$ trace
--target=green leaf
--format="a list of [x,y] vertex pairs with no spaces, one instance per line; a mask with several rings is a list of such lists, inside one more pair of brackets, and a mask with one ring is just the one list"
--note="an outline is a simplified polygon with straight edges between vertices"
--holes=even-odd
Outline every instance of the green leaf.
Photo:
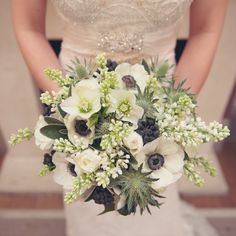
[[78,76],[78,77],[80,80],[84,79],[88,77],[88,73],[86,68],[81,64],[78,64],[76,67],[76,72]]
[[160,66],[157,71],[157,73],[156,73],[158,77],[165,77],[169,69],[169,65],[166,61],[166,63],[164,63],[161,65]]
[[103,212],[99,214],[99,216],[104,214],[108,212],[115,211],[115,203],[110,203],[112,204],[108,204],[104,205],[105,208]]
[[190,158],[188,154],[186,153],[188,152],[184,152],[185,156],[184,157],[184,161],[186,161],[190,160]]
[[61,109],[63,108],[60,107],[60,105],[58,105],[58,110],[60,114],[63,118],[67,115],[67,113]]
[[146,70],[149,75],[150,75],[151,72],[148,64],[146,61],[146,60],[143,59],[142,61],[142,65],[143,65],[145,70]]
[[49,116],[45,116],[44,119],[47,124],[57,124],[64,125],[63,122],[62,122],[59,120]]
[[98,123],[99,118],[99,114],[97,113],[96,113],[92,115],[89,119],[87,124],[89,128],[93,127],[94,126]]
[[56,124],[52,125],[53,124],[49,125],[48,125],[40,129],[40,132],[45,136],[51,139],[57,139],[61,138],[66,139],[68,138],[67,133],[66,127],[63,125],[54,125]]

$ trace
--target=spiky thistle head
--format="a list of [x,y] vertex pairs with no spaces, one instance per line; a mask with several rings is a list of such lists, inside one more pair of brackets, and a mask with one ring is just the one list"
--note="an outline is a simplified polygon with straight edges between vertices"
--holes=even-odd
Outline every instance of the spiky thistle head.
[[66,66],[68,67],[67,71],[70,76],[71,77],[78,81],[88,78],[93,75],[93,71],[94,71],[96,67],[95,68],[95,63],[88,59],[89,60],[84,59],[83,63],[77,58],[76,58],[70,62],[73,64]]
[[155,107],[154,104],[156,100],[154,97],[154,93],[152,92],[150,92],[145,88],[143,93],[137,85],[138,94],[136,96],[136,101],[137,105],[143,108],[144,110],[144,114],[148,117],[155,118],[155,116],[156,112],[157,112]]
[[122,196],[123,194],[126,198],[126,204],[122,209],[118,209],[119,213],[124,215],[128,215],[132,213],[136,214],[136,208],[139,207],[142,215],[145,209],[151,214],[149,206],[155,206],[159,208],[161,204],[157,201],[156,197],[162,198],[157,191],[152,188],[152,183],[159,180],[150,177],[151,172],[145,172],[147,173],[142,172],[143,166],[141,165],[137,170],[130,165],[130,170],[124,171],[123,175],[119,176],[112,184],[120,187]]

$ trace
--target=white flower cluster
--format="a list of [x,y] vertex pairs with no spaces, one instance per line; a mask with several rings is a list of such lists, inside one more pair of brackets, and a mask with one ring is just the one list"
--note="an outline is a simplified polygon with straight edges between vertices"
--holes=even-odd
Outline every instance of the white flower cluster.
[[[195,114],[196,103],[190,93],[183,89],[183,82],[176,86],[175,81],[168,77],[169,67],[166,63],[162,66],[154,68],[154,64],[149,68],[147,63],[132,65],[128,63],[118,64],[111,60],[107,61],[104,55],[100,55],[96,58],[97,70],[96,75],[91,73],[81,64],[71,70],[75,77],[67,75],[65,77],[61,71],[50,69],[45,69],[45,74],[52,80],[56,82],[60,88],[59,92],[46,92],[41,95],[41,102],[51,107],[51,113],[47,116],[40,115],[34,131],[35,143],[41,149],[47,152],[44,156],[44,165],[40,173],[43,176],[53,171],[54,181],[70,191],[65,195],[65,202],[72,203],[80,196],[92,191],[101,190],[100,186],[107,189],[103,193],[109,195],[109,191],[114,192],[125,193],[123,197],[117,194],[116,198],[121,198],[129,210],[135,211],[138,205],[141,210],[148,209],[148,204],[155,205],[153,197],[158,197],[158,192],[175,182],[184,174],[199,187],[205,182],[197,168],[203,168],[209,175],[215,175],[215,170],[209,162],[203,158],[188,157],[187,149],[209,141],[217,142],[229,136],[229,129],[215,121],[208,125]],[[10,143],[14,145],[25,139],[30,139],[33,134],[29,129],[23,129],[11,137]],[[103,201],[111,201],[114,196],[100,197],[98,192],[93,195]],[[80,73],[75,69],[80,68]],[[117,206],[117,202],[112,203]]]
[[195,117],[194,109],[196,105],[191,102],[187,97],[187,95],[184,95],[184,99],[182,96],[177,102],[163,104],[164,106],[162,110],[162,114],[158,116],[162,117],[158,122],[159,127],[162,135],[167,138],[172,138],[183,146],[196,146],[208,142],[212,141],[216,142],[225,139],[229,134],[229,129],[221,124],[215,121],[208,125],[203,121],[202,121],[200,117]]
[[53,146],[53,149],[58,152],[73,154],[79,151],[81,151],[85,149],[86,149],[86,145],[85,147],[82,143],[80,146],[78,144],[77,146],[73,145],[70,141],[66,139],[60,138],[61,139],[56,139]]

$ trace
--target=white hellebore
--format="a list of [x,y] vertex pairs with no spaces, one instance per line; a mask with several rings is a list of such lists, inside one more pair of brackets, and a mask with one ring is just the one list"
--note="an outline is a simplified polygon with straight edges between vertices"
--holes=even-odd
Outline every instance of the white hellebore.
[[40,114],[39,119],[36,125],[34,134],[35,138],[35,144],[42,150],[46,150],[50,149],[54,142],[55,141],[47,137],[40,132],[40,129],[48,125],[45,121],[43,116],[41,115]]
[[68,131],[68,137],[72,144],[76,145],[82,145],[87,147],[88,145],[93,143],[94,134],[95,132],[95,128],[93,127],[89,128],[87,125],[87,120],[81,119],[80,117],[71,115],[67,115],[64,119],[65,125]]
[[65,188],[63,189],[71,190],[73,187],[73,176],[71,172],[70,174],[69,166],[70,162],[67,160],[66,155],[67,154],[58,153],[56,152],[53,156],[53,162],[56,166],[56,169],[53,171],[54,173],[53,177],[55,182],[58,184],[63,186]]
[[128,136],[123,139],[124,145],[130,150],[131,154],[135,156],[136,154],[140,152],[143,147],[143,140],[141,136],[137,133],[135,131],[131,133]]
[[73,164],[75,164],[75,172],[78,173],[91,173],[97,170],[101,164],[101,161],[102,159],[97,152],[92,150],[93,149],[87,149],[81,152],[78,152],[72,160]]
[[136,157],[139,165],[143,164],[143,171],[145,172],[153,171],[151,177],[160,180],[153,182],[153,188],[158,190],[159,189],[164,188],[169,185],[177,181],[182,175],[184,163],[184,152],[182,148],[178,144],[171,140],[168,140],[161,137],[153,141],[148,143],[144,146],[142,150]]
[[132,65],[128,63],[124,63],[120,64],[116,67],[115,72],[117,73],[119,81],[120,81],[120,87],[122,88],[131,89],[135,89],[136,85],[135,87],[136,83],[140,88],[142,92],[143,92],[146,86],[146,83],[149,78],[149,76],[147,72],[142,65],[138,64]]
[[62,102],[61,107],[65,112],[71,115],[75,116],[79,116],[83,119],[87,119],[91,117],[94,113],[98,112],[101,108],[100,97],[99,86],[97,80],[92,78],[90,79],[83,80],[76,84],[72,89],[72,95],[64,101]]
[[122,119],[122,120],[130,122],[136,125],[137,124],[139,119],[141,119],[144,113],[144,112],[143,108],[137,105],[136,102],[136,98],[134,94],[128,91],[124,90],[113,90],[110,95],[110,108],[109,106],[108,112],[116,112],[118,118]]

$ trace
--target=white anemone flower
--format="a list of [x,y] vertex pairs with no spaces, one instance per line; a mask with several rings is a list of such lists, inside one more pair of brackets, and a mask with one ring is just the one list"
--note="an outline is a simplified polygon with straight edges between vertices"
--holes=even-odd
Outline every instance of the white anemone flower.
[[130,122],[136,125],[137,125],[139,119],[141,119],[144,113],[144,112],[143,108],[137,105],[136,102],[136,98],[134,94],[129,92],[130,91],[122,90],[113,90],[110,95],[110,108],[109,106],[108,112],[116,112],[118,118],[122,119],[122,120]]
[[[74,174],[70,173],[69,166],[70,163],[67,158],[66,154],[56,152],[53,156],[53,162],[56,166],[56,169],[52,172],[54,172],[53,176],[54,180],[57,184],[61,185],[67,190],[71,190],[73,187],[73,175]],[[79,175],[80,173],[78,172],[75,174]]]
[[40,129],[48,125],[45,121],[43,116],[41,115],[40,114],[39,119],[36,125],[34,134],[35,138],[35,144],[42,150],[47,150],[51,148],[54,142],[54,140],[47,137],[40,132]]
[[131,133],[128,136],[123,139],[123,141],[124,145],[128,148],[131,153],[131,154],[135,156],[136,154],[140,152],[143,147],[143,140],[141,136],[136,132],[135,131]]
[[98,82],[93,79],[89,79],[79,82],[72,90],[72,95],[64,101],[61,104],[61,108],[67,113],[71,115],[78,116],[79,116],[84,119],[89,119],[93,114],[97,112],[101,109],[100,96]]
[[76,153],[74,157],[69,160],[75,165],[75,172],[78,173],[91,173],[95,171],[100,167],[102,159],[97,152],[91,149],[87,149],[83,151]]
[[176,143],[172,140],[168,140],[161,137],[153,141],[148,143],[144,146],[142,150],[136,157],[139,165],[143,164],[143,171],[147,172],[152,171],[151,177],[160,180],[153,182],[153,188],[158,190],[164,188],[169,185],[177,181],[182,175],[184,163],[184,152],[182,148]]
[[81,119],[81,117],[71,115],[67,115],[64,119],[65,125],[68,131],[68,137],[71,142],[75,145],[79,145],[88,146],[88,145],[93,143],[93,140],[95,131],[95,127],[91,127],[90,129],[87,125],[88,120]]
[[135,89],[135,84],[137,84],[140,88],[142,92],[143,92],[146,86],[146,83],[149,78],[149,76],[147,72],[142,65],[138,64],[132,65],[128,63],[122,63],[116,67],[115,72],[117,73],[119,81],[120,81],[120,86],[121,88],[132,89],[130,90]]

